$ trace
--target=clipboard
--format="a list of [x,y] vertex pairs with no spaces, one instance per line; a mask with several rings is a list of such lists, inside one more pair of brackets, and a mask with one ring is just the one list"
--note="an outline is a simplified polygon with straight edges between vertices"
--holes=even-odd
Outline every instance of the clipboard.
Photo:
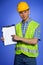
[[12,35],[16,35],[15,27],[15,23],[14,25],[4,26],[2,27],[2,31],[4,39],[4,45],[6,45],[17,44],[17,42],[12,40],[11,34]]

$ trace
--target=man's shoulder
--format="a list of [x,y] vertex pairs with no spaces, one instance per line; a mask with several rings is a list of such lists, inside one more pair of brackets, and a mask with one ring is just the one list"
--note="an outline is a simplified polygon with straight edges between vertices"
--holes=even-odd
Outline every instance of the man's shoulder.
[[40,25],[40,23],[32,19],[31,22],[36,24]]

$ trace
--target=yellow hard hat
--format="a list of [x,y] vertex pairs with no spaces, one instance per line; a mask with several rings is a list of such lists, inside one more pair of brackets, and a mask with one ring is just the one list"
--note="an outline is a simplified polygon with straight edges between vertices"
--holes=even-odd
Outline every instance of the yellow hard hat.
[[19,12],[29,9],[29,5],[25,2],[20,2],[17,7],[17,11]]

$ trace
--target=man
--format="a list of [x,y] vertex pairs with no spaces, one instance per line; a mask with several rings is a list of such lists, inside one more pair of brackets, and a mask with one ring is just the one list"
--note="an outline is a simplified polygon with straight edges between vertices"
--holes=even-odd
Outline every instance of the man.
[[29,5],[25,2],[20,2],[19,4],[18,2],[17,10],[19,14],[22,19],[22,21],[15,26],[16,30],[16,35],[12,35],[13,40],[16,40],[17,42],[16,48],[16,52],[15,55],[16,53],[15,58],[14,65],[36,65],[36,58],[38,55],[38,42],[40,38],[39,39],[40,35],[39,28],[39,23],[36,22],[29,17],[30,11]]

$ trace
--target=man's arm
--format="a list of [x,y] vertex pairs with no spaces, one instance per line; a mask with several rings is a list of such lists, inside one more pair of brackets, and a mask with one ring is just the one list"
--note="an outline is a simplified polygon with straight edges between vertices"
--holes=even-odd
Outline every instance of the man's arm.
[[32,39],[28,38],[30,39],[24,38],[20,38],[20,41],[24,42],[28,44],[35,44],[39,41],[38,40],[37,38],[30,38]]
[[30,38],[32,39],[28,38],[30,39],[20,37],[15,35],[12,35],[13,39],[13,40],[20,41],[24,42],[28,44],[35,44],[39,41],[38,40],[37,38]]
[[34,35],[34,37],[30,39],[29,37],[29,39],[16,36],[17,35],[12,35],[13,39],[15,40],[24,42],[28,44],[37,44],[40,38],[40,27],[38,27],[35,32]]

